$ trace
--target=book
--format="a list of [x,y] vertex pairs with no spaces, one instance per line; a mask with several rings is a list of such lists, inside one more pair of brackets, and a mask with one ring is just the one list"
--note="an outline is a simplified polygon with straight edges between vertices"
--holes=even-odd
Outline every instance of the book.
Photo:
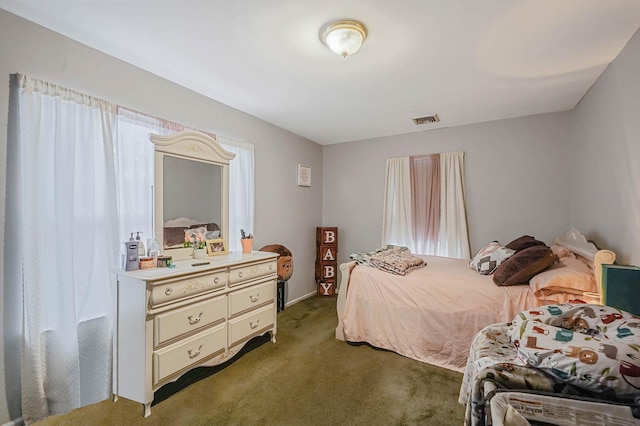
[[636,266],[610,265],[603,265],[603,304],[626,311],[632,314],[640,316],[640,268]]

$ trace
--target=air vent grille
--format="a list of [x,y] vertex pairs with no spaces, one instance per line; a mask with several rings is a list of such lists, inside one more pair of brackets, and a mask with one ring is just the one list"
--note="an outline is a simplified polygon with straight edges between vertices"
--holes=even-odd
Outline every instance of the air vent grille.
[[435,123],[440,121],[439,115],[435,114],[436,115],[422,117],[418,118],[414,118],[413,120],[416,125],[421,125],[429,123]]

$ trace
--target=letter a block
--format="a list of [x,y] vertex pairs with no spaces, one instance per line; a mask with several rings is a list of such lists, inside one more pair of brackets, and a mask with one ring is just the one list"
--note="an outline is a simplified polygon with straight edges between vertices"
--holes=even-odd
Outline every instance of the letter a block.
[[317,247],[317,261],[324,262],[337,262],[337,248],[334,246],[330,246],[322,245]]

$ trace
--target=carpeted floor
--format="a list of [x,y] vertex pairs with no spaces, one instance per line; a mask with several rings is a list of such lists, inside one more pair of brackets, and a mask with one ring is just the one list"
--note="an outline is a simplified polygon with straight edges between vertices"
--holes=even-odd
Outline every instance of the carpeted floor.
[[150,418],[142,418],[142,405],[122,398],[115,403],[109,400],[75,410],[67,415],[49,417],[37,425],[339,425],[462,425],[465,409],[456,402],[462,378],[462,374],[415,361],[390,352],[372,348],[366,345],[355,346],[333,339],[336,322],[335,299],[313,297],[289,307],[278,315],[277,343],[255,341],[257,347],[238,358],[225,368],[214,368],[216,373],[196,381],[210,373],[201,369],[183,376],[182,382],[196,382],[181,389],[176,385],[158,390]]

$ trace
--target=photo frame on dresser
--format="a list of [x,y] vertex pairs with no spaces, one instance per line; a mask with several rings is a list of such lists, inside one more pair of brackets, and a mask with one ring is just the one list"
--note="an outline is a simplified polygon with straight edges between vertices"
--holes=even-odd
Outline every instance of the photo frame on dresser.
[[226,241],[221,238],[216,239],[206,240],[206,244],[208,256],[213,256],[226,254],[228,253]]

